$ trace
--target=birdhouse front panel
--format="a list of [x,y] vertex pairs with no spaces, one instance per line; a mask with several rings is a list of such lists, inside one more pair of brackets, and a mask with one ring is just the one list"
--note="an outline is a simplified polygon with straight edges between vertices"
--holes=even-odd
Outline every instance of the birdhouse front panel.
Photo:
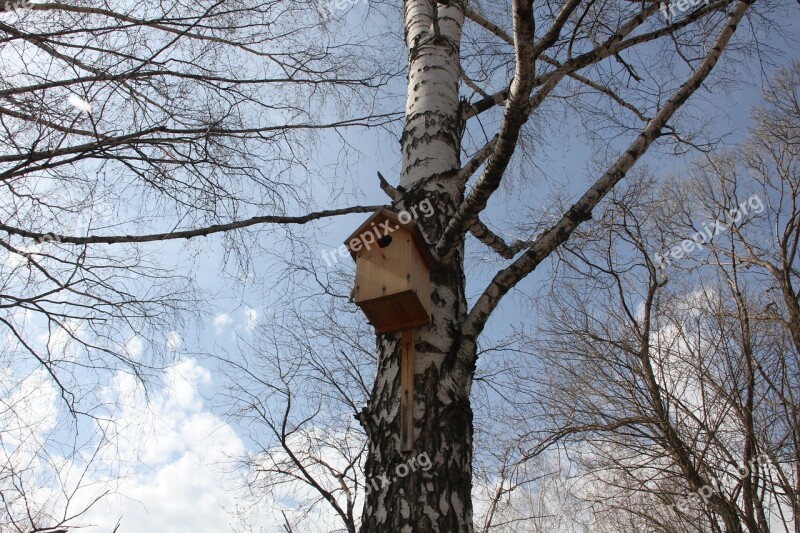
[[[430,275],[428,265],[421,251],[417,236],[409,229],[400,224],[388,210],[379,210],[359,228],[347,242],[356,261],[356,275],[354,293],[354,301],[364,312],[378,334],[393,332],[430,324]],[[378,227],[388,220],[391,231],[364,239],[365,232]]]
[[355,299],[356,303],[395,294],[412,289],[412,257],[414,252],[410,234],[402,229],[389,236],[391,240],[383,241],[383,248],[378,244],[372,245],[369,250],[363,249],[357,254],[356,263],[356,288]]

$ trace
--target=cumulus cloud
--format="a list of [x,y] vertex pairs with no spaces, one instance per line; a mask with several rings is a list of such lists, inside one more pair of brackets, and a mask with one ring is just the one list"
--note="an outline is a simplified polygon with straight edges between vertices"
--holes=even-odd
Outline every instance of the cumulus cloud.
[[143,342],[141,337],[137,335],[133,335],[127,339],[123,345],[123,350],[131,359],[136,360],[140,357],[144,349]]
[[[211,373],[192,359],[184,359],[167,370],[162,388],[156,394],[144,395],[140,385],[126,374],[118,374],[106,393],[116,398],[118,413],[115,425],[120,431],[114,451],[118,456],[114,460],[130,466],[119,480],[108,479],[115,484],[115,492],[94,506],[80,519],[86,533],[108,533],[119,523],[121,531],[157,531],[161,533],[185,533],[199,531],[230,531],[235,520],[230,513],[245,499],[240,488],[241,475],[231,466],[245,451],[244,443],[231,426],[211,412],[202,397],[201,391],[211,385]],[[265,531],[278,531],[277,525],[261,520]]]
[[255,330],[259,323],[261,316],[258,310],[251,307],[247,306],[239,312],[237,312],[232,315],[228,313],[220,313],[215,315],[213,319],[213,324],[216,336],[222,336],[226,331],[232,334],[234,331],[241,332],[251,333]]
[[0,491],[3,495],[3,506],[0,510],[0,519],[7,524],[9,516],[25,517],[30,509],[36,509],[37,520],[46,521],[48,514],[58,507],[59,488],[53,474],[58,471],[60,460],[57,456],[44,453],[44,444],[57,425],[58,411],[57,407],[58,393],[45,371],[41,367],[28,372],[16,371],[8,367],[0,367]]
[[213,323],[215,330],[216,335],[221,335],[227,327],[228,328],[233,322],[233,321],[230,315],[226,313],[221,313],[216,315],[213,319]]
[[80,338],[84,330],[84,324],[77,320],[67,319],[60,325],[45,333],[38,335],[36,339],[40,346],[45,346],[48,353],[55,357],[68,361],[76,361],[82,349],[82,345],[74,340]]
[[259,314],[257,310],[248,306],[243,312],[245,317],[245,328],[248,332],[252,332],[256,328],[258,324]]
[[[301,519],[305,532],[323,533],[341,525],[328,506],[316,506],[309,514],[301,511],[319,495],[302,482],[270,491],[258,486],[253,492],[244,483],[257,473],[243,471],[240,460],[245,454],[267,466],[286,459],[281,448],[270,449],[268,454],[251,452],[233,426],[215,414],[204,398],[213,393],[213,373],[192,358],[183,358],[164,371],[162,382],[150,384],[147,392],[134,375],[117,371],[101,390],[102,405],[109,406],[107,415],[98,419],[98,434],[110,440],[105,444],[90,442],[78,453],[64,457],[54,456],[49,464],[34,465],[39,473],[32,477],[39,507],[60,516],[65,507],[90,509],[71,524],[86,533],[107,533],[120,524],[119,531],[156,531],[160,533],[182,533],[230,531],[244,520],[258,532],[282,532],[283,512]],[[7,369],[0,368],[0,401],[28,417],[15,423],[25,434],[6,433],[5,441],[0,440],[0,451],[15,452],[14,461],[32,465],[48,432],[59,434],[58,412],[64,406],[44,370],[37,370],[24,379]],[[318,465],[325,464],[344,470],[348,466],[340,451],[331,445],[311,447],[304,440],[335,443],[347,439],[347,435],[312,426],[292,437],[292,446],[321,456],[322,462],[311,461],[314,474],[327,486],[336,487],[339,481]],[[80,485],[69,503],[63,498]],[[357,452],[360,442],[354,441],[350,456]],[[18,444],[25,442],[35,446],[27,451]],[[110,494],[91,504],[107,490]],[[2,420],[7,429],[10,421]]]
[[[243,522],[234,512],[244,513],[248,524],[263,532],[282,531],[283,512],[300,515],[302,506],[317,497],[313,490],[301,484],[292,491],[250,492],[244,483],[253,472],[243,472],[240,459],[251,452],[234,427],[216,414],[205,399],[213,394],[214,375],[193,358],[180,358],[181,334],[171,330],[164,336],[165,347],[175,353],[179,360],[163,372],[161,381],[149,383],[147,391],[135,376],[122,370],[110,375],[99,391],[99,419],[81,426],[80,449],[71,454],[71,418],[65,415],[65,404],[51,379],[41,367],[19,371],[0,366],[0,414],[23,413],[23,419],[0,419],[3,437],[0,441],[0,464],[20,464],[29,469],[30,477],[19,496],[31,494],[36,508],[55,518],[67,514],[66,508],[79,511],[88,506],[89,510],[70,524],[87,533],[109,533],[119,523],[119,531],[153,531],[168,533],[230,531]],[[71,345],[70,334],[75,332],[72,324],[34,338],[39,347],[49,346],[55,353],[84,357],[88,354]],[[248,307],[233,315],[219,314],[212,321],[219,332],[256,328],[263,313]],[[327,506],[319,506],[302,519],[309,533],[328,532],[338,521]],[[145,341],[137,334],[117,343],[131,358],[142,354]],[[341,459],[334,452],[322,450],[325,462],[334,465]],[[57,446],[53,453],[39,457],[50,444]],[[332,486],[339,482],[320,474]],[[25,509],[18,509],[17,516],[25,516]],[[92,504],[98,497],[108,491],[108,495]]]
[[0,368],[0,427],[2,427],[2,439],[0,443],[2,447],[6,445],[15,446],[30,440],[39,441],[42,435],[55,427],[57,414],[56,404],[57,394],[55,388],[43,368],[38,368],[24,376],[17,375],[9,367]]
[[176,331],[171,331],[167,333],[165,341],[165,345],[168,350],[172,352],[177,352],[181,345],[183,340],[180,334]]

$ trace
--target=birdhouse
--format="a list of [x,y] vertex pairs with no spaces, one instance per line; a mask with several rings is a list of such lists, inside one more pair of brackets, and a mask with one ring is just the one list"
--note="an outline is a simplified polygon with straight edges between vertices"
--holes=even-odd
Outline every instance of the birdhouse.
[[[430,324],[430,263],[425,242],[408,213],[401,213],[401,217],[387,209],[381,208],[370,216],[344,243],[356,263],[354,301],[363,311],[379,335]],[[402,220],[404,214],[409,220]]]

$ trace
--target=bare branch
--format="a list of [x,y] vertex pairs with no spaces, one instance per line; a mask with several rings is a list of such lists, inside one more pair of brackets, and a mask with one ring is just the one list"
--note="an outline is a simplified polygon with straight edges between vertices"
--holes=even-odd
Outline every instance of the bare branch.
[[100,235],[78,236],[72,236],[49,233],[35,232],[13,227],[0,223],[0,230],[5,231],[10,234],[42,241],[53,241],[66,244],[104,244],[137,243],[181,239],[188,239],[263,224],[304,224],[314,220],[356,213],[370,213],[384,206],[375,205],[373,206],[357,206],[345,208],[320,211],[297,216],[285,216],[271,215],[252,217],[248,219],[188,230],[177,230],[165,233],[134,235],[98,236]]
[[563,216],[558,222],[536,239],[530,250],[495,276],[471,310],[465,323],[464,334],[472,340],[482,331],[491,312],[510,289],[531,272],[562,243],[566,241],[579,224],[590,219],[592,211],[611,189],[618,183],[658,137],[662,128],[682,104],[697,90],[716,64],[752,2],[740,1],[728,17],[725,25],[716,39],[708,55],[697,70],[690,76],[667,102],[625,152]]

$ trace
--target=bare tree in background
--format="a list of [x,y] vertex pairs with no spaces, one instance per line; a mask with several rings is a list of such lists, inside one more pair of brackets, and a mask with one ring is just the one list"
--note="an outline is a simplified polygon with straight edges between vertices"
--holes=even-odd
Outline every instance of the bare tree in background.
[[551,294],[542,307],[548,309],[542,337],[520,341],[542,361],[531,375],[532,389],[513,392],[539,402],[539,419],[550,421],[532,433],[540,443],[528,449],[527,457],[534,457],[549,448],[559,449],[580,471],[576,496],[591,508],[595,525],[618,531],[708,532],[800,531],[797,392],[800,388],[800,348],[794,341],[797,270],[797,217],[800,123],[797,89],[800,85],[800,64],[781,73],[767,93],[767,105],[756,113],[757,126],[740,152],[715,155],[696,167],[693,179],[677,178],[662,188],[643,176],[615,194],[599,225],[604,231],[571,241],[562,251]]
[[[332,37],[313,3],[290,1],[222,1],[190,4],[42,3],[3,16],[2,145],[2,245],[14,260],[3,264],[2,325],[16,337],[29,363],[46,369],[73,411],[91,411],[92,394],[75,394],[91,375],[122,367],[143,378],[160,363],[135,361],[113,343],[130,331],[159,334],[176,316],[195,308],[190,280],[171,275],[172,266],[149,245],[223,233],[225,249],[247,266],[261,228],[284,228],[290,240],[308,238],[301,226],[323,218],[372,211],[376,206],[351,205],[357,189],[345,178],[328,181],[314,162],[317,135],[399,124],[401,103],[389,98],[390,110],[376,109],[382,86],[401,70],[405,58],[379,53],[392,42],[361,42],[358,33]],[[367,438],[364,480],[393,479],[365,495],[361,531],[473,531],[473,439],[475,427],[471,401],[481,334],[500,303],[584,222],[659,138],[683,146],[696,143],[695,123],[677,120],[679,110],[705,84],[713,86],[713,72],[725,50],[745,49],[752,43],[733,39],[742,23],[759,36],[782,4],[716,0],[665,20],[656,2],[598,4],[592,1],[486,3],[405,1],[402,7],[408,75],[398,185],[380,182],[396,210],[430,200],[436,215],[418,221],[435,261],[432,277],[433,324],[416,336],[414,450],[429,454],[433,466],[397,478],[397,467],[410,459],[399,451],[398,372],[400,345],[397,334],[378,337],[375,375],[357,372],[347,378],[362,377],[335,395],[342,409],[355,409]],[[266,352],[269,381],[244,363],[253,401],[231,404],[266,427],[277,448],[265,444],[266,470],[279,476],[297,476],[334,510],[346,531],[356,529],[352,483],[360,447],[340,446],[345,466],[324,466],[319,453],[296,454],[291,446],[305,446],[303,423],[316,413],[290,413],[302,382],[323,376],[326,391],[340,379],[314,358],[314,337],[289,331]],[[608,155],[605,164],[580,187],[563,205],[532,194],[520,195],[526,212],[514,222],[542,226],[538,237],[506,243],[480,218],[501,189],[534,174],[553,180],[536,157],[537,132],[562,126],[552,113],[576,116],[578,133]],[[81,325],[82,358],[62,359],[26,342],[11,314],[24,310],[58,331],[75,332],[67,319]],[[468,233],[498,255],[503,267],[493,271],[472,300],[466,297],[465,246]],[[337,368],[362,367],[364,338],[332,356]],[[345,295],[320,277],[305,258],[290,280],[320,280],[322,292],[340,299]],[[112,213],[73,231],[74,217],[103,202]],[[321,185],[334,205],[319,206],[307,187]],[[315,462],[330,484],[301,471]],[[540,214],[528,198],[544,205]]]

